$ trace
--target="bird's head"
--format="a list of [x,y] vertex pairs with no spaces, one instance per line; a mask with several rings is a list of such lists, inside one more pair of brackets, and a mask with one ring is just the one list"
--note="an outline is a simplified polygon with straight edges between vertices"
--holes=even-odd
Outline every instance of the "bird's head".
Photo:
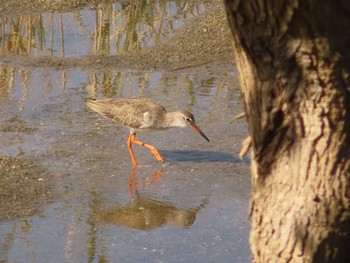
[[194,117],[192,113],[185,110],[182,110],[178,112],[177,119],[177,126],[180,127],[190,127],[195,131],[199,133],[199,134],[209,142],[210,141],[206,135],[202,132],[200,128],[196,125]]

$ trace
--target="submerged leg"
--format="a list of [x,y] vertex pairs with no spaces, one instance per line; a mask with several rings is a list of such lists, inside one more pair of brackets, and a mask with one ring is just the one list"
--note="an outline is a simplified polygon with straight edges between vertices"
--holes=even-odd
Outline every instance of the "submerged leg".
[[[131,133],[128,140],[128,146],[132,160],[134,165],[136,165],[136,161],[132,150],[131,143],[137,144],[147,148],[150,150],[158,161],[163,162],[163,160],[161,156],[155,147],[151,145],[145,143],[141,141],[139,141],[135,139],[136,135],[135,133]],[[130,147],[129,145],[130,143]]]
[[135,196],[136,198],[138,188],[142,187],[143,188],[155,183],[161,178],[162,174],[163,173],[159,170],[154,172],[154,174],[150,177],[145,180],[136,180],[138,179],[137,176],[135,177],[136,170],[136,166],[133,166],[131,170],[131,173],[129,179],[129,186],[130,196],[132,200]]

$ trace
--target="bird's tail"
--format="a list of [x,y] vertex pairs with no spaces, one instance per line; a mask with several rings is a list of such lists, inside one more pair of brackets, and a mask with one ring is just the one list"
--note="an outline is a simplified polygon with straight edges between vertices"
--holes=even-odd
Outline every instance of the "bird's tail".
[[106,106],[104,102],[104,100],[98,100],[91,98],[86,98],[85,100],[85,104],[90,108],[95,111],[105,116],[111,118],[108,116],[105,115],[108,113],[108,104],[106,108]]
[[93,101],[96,101],[96,98],[90,97],[86,97],[88,98],[85,98],[84,102],[85,100],[85,104],[86,103]]
[[99,112],[99,111],[96,107],[96,100],[95,98],[91,98],[87,97],[89,98],[85,98],[85,102],[86,106],[87,106],[95,111]]

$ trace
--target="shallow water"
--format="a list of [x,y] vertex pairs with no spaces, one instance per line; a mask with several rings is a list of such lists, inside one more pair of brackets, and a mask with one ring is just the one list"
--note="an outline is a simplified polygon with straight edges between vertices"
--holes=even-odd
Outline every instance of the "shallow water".
[[[1,129],[0,134],[2,144],[0,155],[26,157],[40,164],[53,175],[51,184],[53,201],[41,208],[39,214],[0,223],[0,261],[11,262],[244,262],[250,262],[248,208],[250,188],[249,175],[249,159],[238,160],[239,145],[246,135],[245,122],[235,120],[234,116],[242,111],[236,75],[233,69],[218,73],[214,65],[209,64],[199,68],[173,73],[166,72],[101,70],[81,70],[77,68],[60,69],[40,67],[1,67],[0,106],[0,121],[2,125],[14,126],[22,129]],[[176,129],[160,132],[138,134],[138,138],[157,147],[165,160],[164,164],[158,163],[147,150],[134,147],[136,157],[140,165],[133,170],[126,144],[128,130],[100,116],[84,106],[84,98],[92,96],[99,98],[128,96],[146,96],[152,98],[170,110],[183,108],[192,111],[198,124],[210,139],[210,144],[190,129]],[[127,6],[123,9],[121,4],[110,4],[108,8],[102,5],[94,11],[87,8],[61,14],[41,14],[45,38],[50,38],[50,27],[55,29],[52,48],[26,49],[25,53],[33,56],[50,55],[78,56],[101,53],[103,49],[95,49],[97,33],[93,33],[94,21],[99,21],[102,10],[110,14],[124,13],[113,17],[115,24],[127,22]],[[159,4],[149,12],[140,12],[137,27],[143,37],[141,42],[137,40],[132,43],[140,48],[154,45],[160,36],[164,39],[171,37],[173,28],[180,27],[186,19],[204,12],[204,8],[200,3],[188,5],[182,1],[170,1],[163,5]],[[50,16],[60,17],[65,24],[64,38],[58,38],[59,24],[49,24]],[[115,45],[118,34],[123,34],[111,26],[105,38],[114,41],[109,47]],[[113,50],[109,49],[107,54],[118,54],[118,49],[127,50],[125,42],[128,36],[124,35],[118,37],[122,44]],[[164,30],[149,30],[151,23],[155,29],[160,21],[168,21]],[[73,23],[70,19],[81,16],[83,29]],[[14,53],[21,54],[21,50],[2,49],[2,54]],[[146,19],[151,13],[154,17],[153,22]],[[16,21],[22,17],[9,17]],[[106,18],[104,24],[113,20]]]
[[142,48],[152,46],[163,42],[171,37],[174,30],[182,26],[185,20],[203,13],[204,7],[200,1],[149,1],[136,1],[132,2],[124,1],[113,3],[101,3],[96,6],[94,3],[87,7],[62,13],[58,12],[50,12],[30,15],[10,16],[5,15],[0,18],[2,35],[1,40],[2,44],[0,48],[1,54],[12,54],[51,55],[69,57],[77,57],[89,54],[107,54],[112,55],[128,51],[136,51]]

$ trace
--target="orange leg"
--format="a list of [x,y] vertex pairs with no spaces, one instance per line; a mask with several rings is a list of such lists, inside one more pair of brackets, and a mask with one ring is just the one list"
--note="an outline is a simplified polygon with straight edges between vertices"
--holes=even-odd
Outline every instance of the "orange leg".
[[140,145],[149,149],[153,154],[158,161],[163,162],[163,160],[161,156],[155,147],[151,145],[145,143],[141,141],[139,141],[135,139],[136,135],[135,133],[130,133],[127,143],[131,158],[134,166],[136,166],[136,161],[132,148],[132,143]]
[[130,134],[130,135],[128,139],[127,144],[131,158],[133,165],[136,166],[136,160],[133,152],[132,145],[132,141],[135,137],[135,134],[131,133]]

